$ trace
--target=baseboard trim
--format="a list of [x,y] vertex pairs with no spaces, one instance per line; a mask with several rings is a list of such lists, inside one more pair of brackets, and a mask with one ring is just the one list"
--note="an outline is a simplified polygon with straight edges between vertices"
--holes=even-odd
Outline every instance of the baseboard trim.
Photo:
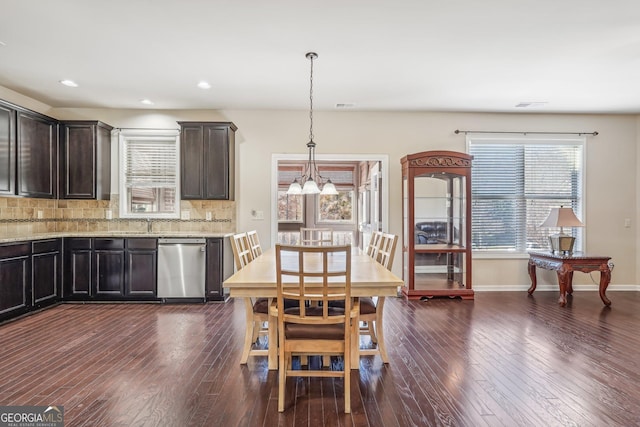
[[[530,284],[526,285],[474,285],[473,287],[474,291],[479,292],[517,291],[528,291]],[[640,285],[624,284],[613,284],[608,286],[607,292],[624,291],[640,291]],[[598,291],[599,289],[598,285],[592,284],[577,284],[572,286],[574,291]],[[545,285],[538,285],[535,292],[546,291],[553,291],[557,292],[559,289],[557,285],[543,284]]]

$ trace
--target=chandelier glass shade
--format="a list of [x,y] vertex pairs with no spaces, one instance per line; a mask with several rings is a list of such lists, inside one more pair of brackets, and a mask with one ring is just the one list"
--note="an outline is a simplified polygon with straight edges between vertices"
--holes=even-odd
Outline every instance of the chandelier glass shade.
[[308,149],[308,159],[307,163],[304,167],[303,175],[299,179],[295,178],[288,189],[287,194],[313,194],[334,195],[338,194],[337,189],[330,179],[326,179],[320,175],[316,164],[315,153],[316,144],[313,139],[313,62],[318,56],[315,52],[310,52],[305,55],[310,61],[310,110],[309,116],[310,118],[310,126],[309,141],[306,145]]

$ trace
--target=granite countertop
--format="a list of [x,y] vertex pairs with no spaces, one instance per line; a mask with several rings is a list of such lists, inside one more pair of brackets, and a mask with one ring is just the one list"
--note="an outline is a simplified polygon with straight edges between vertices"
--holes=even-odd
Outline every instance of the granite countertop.
[[0,237],[0,244],[5,243],[28,241],[70,237],[89,237],[126,238],[217,238],[230,236],[234,233],[191,232],[187,231],[183,232],[125,232],[119,231],[109,232],[101,231],[99,232],[65,232],[43,233],[34,234],[26,236]]

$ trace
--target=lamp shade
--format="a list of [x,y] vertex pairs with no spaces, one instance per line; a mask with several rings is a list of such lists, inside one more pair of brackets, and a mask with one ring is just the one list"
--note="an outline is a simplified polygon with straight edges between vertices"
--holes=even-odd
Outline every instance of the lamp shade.
[[323,195],[337,195],[339,194],[335,186],[331,181],[330,178],[323,186],[321,193]]
[[320,190],[316,182],[310,177],[307,180],[304,184],[303,188],[302,189],[302,194],[316,194],[320,193]]
[[584,226],[582,222],[577,218],[572,208],[568,207],[561,207],[559,208],[552,208],[548,216],[544,222],[539,227],[580,227]]

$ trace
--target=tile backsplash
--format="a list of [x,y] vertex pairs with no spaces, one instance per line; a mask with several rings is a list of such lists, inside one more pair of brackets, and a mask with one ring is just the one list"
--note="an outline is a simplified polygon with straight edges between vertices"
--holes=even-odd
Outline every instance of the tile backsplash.
[[[0,197],[0,237],[26,237],[33,234],[59,232],[147,232],[150,226],[151,232],[192,232],[227,233],[235,232],[236,218],[235,201],[206,201],[193,200],[181,201],[180,211],[189,213],[189,220],[168,219],[151,220],[150,225],[146,220],[119,218],[118,199],[117,195],[112,195],[111,200],[59,200],[10,197]],[[110,209],[113,219],[107,219],[107,213]],[[207,212],[211,212],[211,220],[207,220]]]

